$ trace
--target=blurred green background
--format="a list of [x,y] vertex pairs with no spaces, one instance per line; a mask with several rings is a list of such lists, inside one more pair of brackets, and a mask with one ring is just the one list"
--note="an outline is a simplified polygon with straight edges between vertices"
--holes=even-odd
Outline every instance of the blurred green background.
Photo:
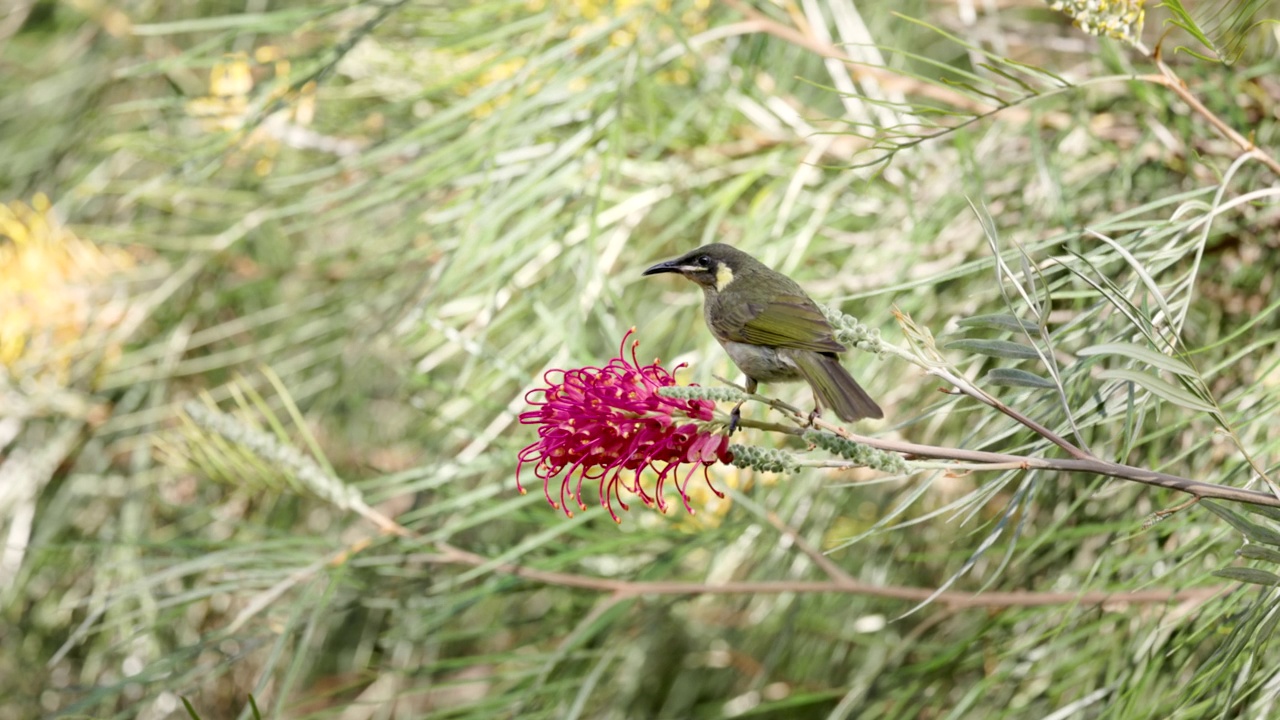
[[[1139,718],[1266,717],[1277,697],[1269,516],[1233,525],[1197,506],[1149,523],[1186,496],[1091,476],[1013,471],[969,474],[923,466],[907,478],[817,467],[784,476],[716,466],[710,474],[727,499],[696,493],[697,515],[633,507],[618,526],[597,506],[570,519],[514,487],[515,454],[535,436],[516,419],[546,369],[605,364],[634,325],[642,361],[687,362],[683,383],[739,376],[702,324],[699,293],[669,278],[640,278],[641,269],[709,241],[730,242],[798,279],[812,295],[903,344],[895,307],[932,332],[957,372],[1104,458],[1257,490],[1278,464],[1277,178],[1167,87],[1140,46],[1086,34],[1065,15],[1033,0],[767,1],[296,2],[276,0],[11,0],[0,24],[0,717],[283,718]],[[1170,6],[1149,9],[1145,32],[1204,108],[1272,154],[1280,143],[1280,68],[1269,33],[1192,6],[1188,18],[1232,65],[1174,49],[1211,55]],[[1060,457],[1055,447],[900,360],[852,352],[846,363],[887,412],[859,431],[936,445]],[[649,582],[818,581],[828,577],[804,546],[820,549],[843,572],[875,587],[1042,593],[1151,590],[1166,601],[924,604],[854,593],[613,594],[560,581],[566,576]],[[1088,346],[1122,340],[1183,358],[1196,375],[1174,377],[1132,357],[1075,355]],[[1004,339],[1036,345],[1052,362],[994,357],[960,340]],[[183,412],[189,400],[236,418],[230,439]],[[1133,368],[1177,391],[1099,378],[1101,369]],[[992,368],[1022,368],[1045,387],[989,383]],[[991,313],[1030,320],[1032,335],[966,320]],[[734,441],[806,450],[753,430]],[[254,432],[277,442],[275,456],[245,450]],[[561,575],[514,578],[503,563]],[[803,406],[803,388],[764,388]],[[1260,573],[1232,579],[1211,574],[1231,565]]]

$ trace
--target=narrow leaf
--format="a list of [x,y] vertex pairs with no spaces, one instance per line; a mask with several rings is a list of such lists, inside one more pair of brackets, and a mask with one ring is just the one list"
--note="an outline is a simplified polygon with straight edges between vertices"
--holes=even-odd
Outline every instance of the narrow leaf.
[[1280,565],[1280,550],[1275,549],[1259,544],[1251,544],[1241,547],[1236,553],[1244,558],[1262,560],[1276,565]]
[[980,63],[979,66],[1008,79],[1022,87],[1026,91],[1029,96],[1039,96],[1040,90],[1031,85],[1027,82],[1008,71],[1003,69],[996,64]]
[[1214,49],[1214,43],[1208,38],[1195,20],[1183,6],[1180,0],[1166,0],[1161,4],[1173,14],[1171,22],[1187,31],[1207,48]]
[[1230,580],[1266,586],[1280,586],[1280,576],[1260,569],[1239,567],[1230,567],[1215,571],[1213,575]]
[[1280,547],[1280,533],[1254,523],[1238,513],[1223,506],[1209,501],[1201,501],[1201,505],[1230,524],[1252,542],[1265,544]]
[[1166,0],[1161,5],[1171,11],[1170,22],[1186,30],[1198,40],[1217,54],[1218,58],[1206,58],[1200,54],[1187,51],[1194,56],[1231,65],[1239,59],[1246,48],[1250,34],[1264,23],[1274,22],[1274,18],[1256,18],[1259,12],[1270,5],[1270,0],[1240,0],[1230,3],[1190,3],[1190,9],[1177,0]]
[[1216,413],[1216,408],[1211,404],[1197,397],[1186,390],[1166,382],[1157,377],[1132,370],[1124,369],[1107,369],[1099,373],[1099,378],[1125,381],[1134,383],[1151,393],[1165,400],[1192,410],[1209,413]]
[[1036,323],[1007,314],[990,314],[976,316],[960,319],[957,324],[962,327],[990,327],[1015,332],[1033,332],[1038,331],[1039,327]]
[[1051,381],[1040,376],[1026,371],[1014,368],[998,368],[990,371],[986,374],[984,379],[987,384],[999,386],[1036,388],[1037,389],[1056,389],[1057,385]]
[[946,343],[945,348],[970,352],[995,357],[1014,359],[1038,359],[1039,355],[1035,349],[1023,344],[1004,340],[966,339]]
[[1187,376],[1197,376],[1195,370],[1187,364],[1180,360],[1169,356],[1142,345],[1121,342],[1095,345],[1079,350],[1076,354],[1080,356],[1095,356],[1116,355],[1139,361],[1161,370]]
[[1244,504],[1240,506],[1245,511],[1264,516],[1275,521],[1280,522],[1280,508],[1248,504]]

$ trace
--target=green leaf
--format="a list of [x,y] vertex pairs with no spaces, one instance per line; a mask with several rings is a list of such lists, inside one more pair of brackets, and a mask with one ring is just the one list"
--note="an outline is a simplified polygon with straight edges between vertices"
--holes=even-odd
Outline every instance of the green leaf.
[[1035,323],[1007,314],[989,314],[960,319],[957,323],[960,327],[987,327],[1016,332],[1038,332],[1039,326]]
[[1280,576],[1260,569],[1239,567],[1230,567],[1215,571],[1211,574],[1216,576],[1235,581],[1268,586],[1280,586]]
[[1140,361],[1161,370],[1187,376],[1198,376],[1192,367],[1180,360],[1158,352],[1146,346],[1125,342],[1094,345],[1080,350],[1076,354],[1084,357],[1097,356],[1116,355]]
[[1212,49],[1214,44],[1204,33],[1192,17],[1182,5],[1179,0],[1164,0],[1161,5],[1169,10],[1173,16],[1171,22],[1185,30],[1205,46]]
[[1240,507],[1248,512],[1264,516],[1275,521],[1280,522],[1280,508],[1276,508],[1267,506],[1259,505],[1245,504]]
[[1259,544],[1250,544],[1244,546],[1237,551],[1237,554],[1244,558],[1262,560],[1273,564],[1280,565],[1280,550],[1275,549]]
[[1252,522],[1240,514],[1221,505],[1208,501],[1201,501],[1201,505],[1230,524],[1252,542],[1280,547],[1280,533]]
[[1134,383],[1151,393],[1165,400],[1192,410],[1209,413],[1217,412],[1215,406],[1196,396],[1184,389],[1173,385],[1157,377],[1128,369],[1107,369],[1098,374],[1099,378],[1125,381]]
[[[1264,8],[1271,4],[1269,0],[1239,0],[1227,3],[1193,3],[1190,11],[1178,0],[1166,0],[1160,5],[1169,10],[1172,16],[1169,22],[1185,30],[1217,55],[1217,60],[1229,65],[1238,60],[1244,51],[1250,34],[1264,23],[1275,22],[1275,18],[1263,18],[1255,20],[1255,16]],[[1196,57],[1208,60],[1215,59],[1181,48]]]
[[1039,359],[1039,354],[1035,349],[1024,344],[1002,340],[968,339],[962,339],[947,343],[944,347],[948,349],[958,350],[996,357],[1014,359]]
[[1026,371],[1014,368],[998,368],[990,371],[985,375],[984,379],[987,384],[999,386],[1036,388],[1037,389],[1056,389],[1057,385],[1050,380]]

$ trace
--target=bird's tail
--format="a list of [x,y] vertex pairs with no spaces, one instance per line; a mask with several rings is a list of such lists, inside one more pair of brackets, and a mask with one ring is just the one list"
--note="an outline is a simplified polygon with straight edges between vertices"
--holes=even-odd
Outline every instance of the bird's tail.
[[793,358],[806,380],[813,390],[820,405],[831,408],[843,421],[850,422],[865,418],[880,419],[884,413],[841,364],[836,355],[806,351],[793,352]]

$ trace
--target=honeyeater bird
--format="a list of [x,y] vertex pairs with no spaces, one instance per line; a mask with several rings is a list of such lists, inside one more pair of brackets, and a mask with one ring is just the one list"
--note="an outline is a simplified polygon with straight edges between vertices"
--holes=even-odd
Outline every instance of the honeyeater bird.
[[[848,349],[834,338],[833,329],[819,308],[792,279],[767,267],[746,253],[720,242],[700,247],[680,257],[645,269],[644,276],[676,272],[700,286],[704,293],[704,317],[709,328],[747,379],[747,391],[754,394],[759,383],[805,380],[813,390],[816,406],[809,422],[825,407],[831,408],[842,420],[850,422],[865,418],[883,418],[883,412],[839,362],[838,354]],[[730,432],[738,424],[741,402],[731,414]]]

